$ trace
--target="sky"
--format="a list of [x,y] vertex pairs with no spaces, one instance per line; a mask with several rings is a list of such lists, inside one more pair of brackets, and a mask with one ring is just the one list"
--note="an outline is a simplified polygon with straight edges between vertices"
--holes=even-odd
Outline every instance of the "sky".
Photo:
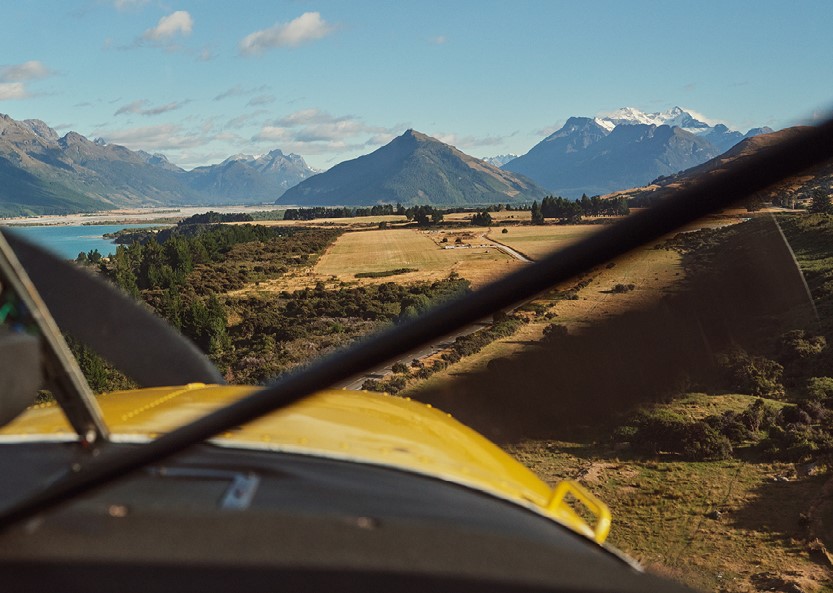
[[15,119],[40,118],[62,135],[69,131],[160,154],[185,169],[216,163],[236,153],[258,155],[276,149],[299,154],[314,168],[323,169],[374,150],[411,127],[478,157],[524,153],[572,116],[598,116],[628,105],[650,113],[679,106],[743,132],[762,125],[777,129],[824,118],[833,107],[833,3],[827,0],[613,1],[367,0],[246,0],[4,0],[0,46],[0,111]]

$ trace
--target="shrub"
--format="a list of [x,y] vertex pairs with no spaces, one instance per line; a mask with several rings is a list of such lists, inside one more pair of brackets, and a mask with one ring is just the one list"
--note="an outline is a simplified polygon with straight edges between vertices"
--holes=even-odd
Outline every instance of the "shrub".
[[806,382],[805,392],[810,399],[816,400],[827,403],[828,407],[833,401],[833,378],[827,377],[812,377]]
[[391,368],[393,373],[403,374],[407,374],[409,371],[408,367],[404,363],[398,362],[393,364]]
[[776,362],[761,356],[748,355],[745,351],[738,349],[724,356],[720,362],[726,373],[727,379],[732,389],[753,395],[774,398],[784,397],[784,388],[780,381],[783,375],[783,366]]
[[823,422],[830,416],[831,411],[825,407],[822,403],[816,400],[806,400],[798,404],[798,408],[810,418],[812,422],[817,423]]
[[780,411],[778,419],[778,425],[782,426],[795,425],[808,425],[812,424],[812,418],[808,413],[797,406],[791,406],[786,406]]
[[454,350],[450,350],[441,354],[441,358],[451,364],[458,362],[462,358],[458,352]]
[[740,444],[754,437],[753,431],[747,426],[740,414],[728,410],[721,415],[715,415],[707,417],[704,421],[712,428],[725,437],[734,445]]
[[711,416],[708,421],[691,422],[676,414],[666,411],[656,411],[640,415],[631,425],[621,426],[614,433],[614,440],[621,442],[630,442],[633,449],[638,452],[654,455],[660,453],[675,453],[690,461],[706,461],[726,459],[732,455],[732,444],[729,438],[723,434],[713,424],[722,420],[721,416]]
[[568,336],[568,330],[566,326],[558,323],[551,323],[544,328],[543,333],[543,342],[549,342],[554,341]]
[[382,386],[382,382],[376,379],[366,379],[362,384],[362,389],[369,391],[380,392],[384,391]]
[[392,394],[397,393],[403,389],[404,389],[407,383],[407,378],[403,375],[397,375],[385,381],[382,385],[385,391]]
[[791,424],[784,427],[774,427],[770,432],[770,436],[766,443],[766,451],[774,457],[787,461],[801,461],[812,457],[818,454],[833,451],[833,437],[828,433],[806,424]]
[[747,409],[740,413],[738,419],[749,431],[754,432],[769,430],[775,425],[778,417],[778,412],[771,406],[767,406],[763,399],[756,399]]
[[611,290],[611,292],[619,294],[620,293],[625,293],[631,291],[635,289],[635,284],[625,284],[617,283]]
[[810,336],[803,330],[792,330],[780,336],[778,343],[778,355],[779,359],[783,364],[793,360],[810,358],[819,355],[826,347],[826,338],[823,336]]
[[692,461],[707,461],[727,459],[732,455],[732,446],[728,438],[703,421],[699,421],[687,425],[684,429],[680,445],[680,452],[685,459]]

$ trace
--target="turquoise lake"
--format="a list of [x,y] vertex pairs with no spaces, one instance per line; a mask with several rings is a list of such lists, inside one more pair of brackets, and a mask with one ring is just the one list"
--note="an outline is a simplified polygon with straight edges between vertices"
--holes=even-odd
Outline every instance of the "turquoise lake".
[[80,252],[88,252],[96,248],[104,256],[110,255],[115,252],[117,245],[110,240],[103,237],[104,233],[112,233],[125,228],[144,228],[160,225],[156,224],[125,224],[121,225],[93,225],[39,226],[9,226],[5,227],[18,235],[52,251],[63,258],[74,260]]

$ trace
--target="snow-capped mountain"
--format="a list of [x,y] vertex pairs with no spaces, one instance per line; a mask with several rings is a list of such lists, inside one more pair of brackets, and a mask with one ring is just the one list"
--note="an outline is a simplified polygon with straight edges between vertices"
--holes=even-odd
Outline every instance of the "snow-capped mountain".
[[189,185],[193,188],[211,195],[241,199],[245,198],[263,200],[273,199],[284,191],[318,172],[309,167],[301,156],[296,154],[286,154],[277,149],[257,157],[245,154],[233,155],[219,164],[196,168],[189,172]]
[[509,153],[511,154],[506,154],[489,157],[483,157],[482,160],[489,164],[499,168],[514,159],[520,155],[513,154]]
[[770,128],[754,128],[745,134],[731,130],[724,124],[711,125],[705,118],[677,106],[663,112],[647,113],[632,107],[624,107],[611,113],[593,118],[570,117],[562,128],[541,141],[527,153],[508,162],[502,168],[524,175],[557,194],[567,197],[577,197],[583,194],[606,193],[645,184],[660,176],[666,176],[700,164],[730,149],[745,138],[771,132]]
[[618,125],[636,125],[641,124],[661,126],[678,127],[695,134],[703,133],[713,128],[710,124],[697,118],[689,112],[677,106],[663,112],[646,113],[638,109],[630,107],[624,107],[604,116],[596,117],[596,122],[610,132]]
[[708,141],[679,127],[644,123],[618,124],[609,131],[595,119],[571,117],[562,128],[541,141],[527,153],[508,163],[502,168],[526,176],[560,196],[576,198],[585,193],[589,195],[602,194],[647,184],[650,180],[689,168],[717,156],[718,150]]

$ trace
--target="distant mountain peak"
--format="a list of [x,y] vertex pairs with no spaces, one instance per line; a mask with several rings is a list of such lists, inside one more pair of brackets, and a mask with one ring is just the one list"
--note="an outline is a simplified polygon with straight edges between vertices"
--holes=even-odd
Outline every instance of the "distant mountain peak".
[[[718,152],[711,143],[681,127],[667,125],[655,114],[645,114],[633,108],[623,108],[605,118],[570,117],[560,130],[548,136],[523,155],[507,163],[503,168],[526,176],[561,196],[576,198],[583,194],[604,194],[646,183],[652,179],[690,167],[716,156]],[[681,116],[681,111],[667,114]]]
[[408,128],[399,138],[407,139],[412,138],[416,140],[422,142],[431,141],[440,142],[432,137],[418,131],[412,128]]
[[339,164],[325,172],[314,176],[291,188],[279,199],[278,203],[309,206],[317,205],[370,205],[380,203],[451,205],[465,205],[527,201],[544,198],[545,191],[530,180],[502,170],[423,133],[408,129],[401,135],[371,153]]
[[59,137],[55,130],[50,127],[44,122],[42,120],[34,119],[27,119],[22,122],[38,136],[49,141],[57,141]]
[[0,214],[68,213],[121,207],[272,202],[288,188],[315,173],[299,155],[284,156],[281,150],[274,150],[257,162],[250,155],[232,157],[223,164],[186,171],[172,163],[162,154],[129,149],[117,144],[110,144],[103,138],[91,140],[72,130],[61,137],[42,121],[34,119],[19,121],[0,113],[0,173],[4,181],[0,185]]
[[228,164],[237,161],[253,161],[257,158],[248,154],[239,153],[230,156],[220,163],[222,165]]
[[499,168],[519,156],[520,155],[510,153],[488,157],[483,157],[482,160],[491,165]]
[[697,118],[690,112],[678,106],[675,106],[663,112],[647,113],[632,107],[622,107],[608,114],[597,117],[596,122],[610,131],[617,125],[637,125],[642,124],[659,126],[664,125],[679,127],[693,133],[699,133],[713,129],[708,123]]

